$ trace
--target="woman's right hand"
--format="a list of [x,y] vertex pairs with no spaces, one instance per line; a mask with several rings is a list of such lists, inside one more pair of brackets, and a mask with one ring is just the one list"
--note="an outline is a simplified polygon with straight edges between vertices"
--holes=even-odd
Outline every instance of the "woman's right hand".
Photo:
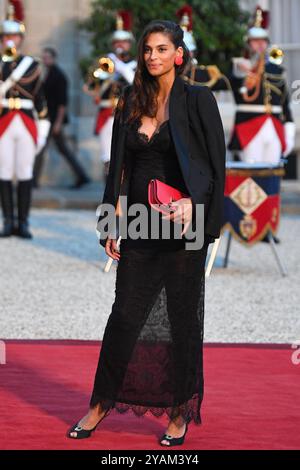
[[117,244],[117,240],[115,239],[108,238],[105,247],[105,251],[108,256],[115,260],[119,261],[120,257],[120,252],[118,251]]

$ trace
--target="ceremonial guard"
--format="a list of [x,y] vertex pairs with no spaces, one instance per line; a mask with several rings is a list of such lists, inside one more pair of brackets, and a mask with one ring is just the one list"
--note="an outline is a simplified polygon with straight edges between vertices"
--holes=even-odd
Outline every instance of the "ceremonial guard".
[[261,163],[278,164],[282,156],[287,157],[294,148],[296,131],[289,104],[289,95],[286,82],[284,69],[281,64],[284,55],[282,50],[275,46],[271,47],[268,32],[269,12],[257,6],[254,17],[254,22],[248,30],[245,57],[237,57],[232,59],[231,73],[226,77],[215,65],[209,66],[198,66],[195,73],[187,74],[186,78],[189,82],[208,86],[214,91],[231,89],[236,103],[235,123],[228,147],[240,160],[246,163]]
[[[47,110],[41,88],[41,71],[39,63],[33,57],[21,54],[20,50],[24,37],[25,27],[22,21],[15,19],[13,6],[10,5],[7,19],[1,23],[0,30],[2,49],[0,96],[1,111],[0,120],[0,189],[2,209],[4,218],[4,227],[1,237],[8,237],[15,234],[23,238],[33,238],[28,228],[28,219],[31,202],[33,167],[37,149],[45,143],[50,123],[46,120]],[[14,226],[13,179],[17,179],[18,226]]]
[[95,102],[99,106],[98,111],[95,129],[95,134],[99,135],[100,147],[100,155],[105,167],[105,177],[107,180],[110,158],[110,151],[114,113],[121,92],[126,85],[133,83],[134,76],[137,63],[132,57],[131,53],[131,49],[135,39],[131,31],[132,19],[130,12],[123,10],[117,12],[116,23],[116,29],[111,37],[111,42],[112,52],[105,57],[100,58],[95,66],[90,69],[87,81],[83,88],[84,92],[92,96]]
[[205,66],[199,63],[196,57],[197,49],[197,45],[193,33],[193,8],[189,5],[185,5],[177,10],[176,14],[179,19],[179,21],[181,28],[184,32],[184,41],[190,52],[191,60],[184,71],[183,78],[191,84],[196,85],[208,86],[214,91],[230,89],[230,84],[227,77],[221,73],[217,66],[213,65],[209,65]]
[[[269,12],[257,7],[251,24],[247,33],[245,53],[243,57],[232,58],[231,71],[227,76],[220,71],[217,66],[194,66],[194,73],[187,74],[186,78],[190,83],[208,86],[214,91],[231,90],[236,104],[235,122],[228,146],[234,156],[234,160],[241,161],[239,169],[227,169],[225,194],[225,225],[237,239],[249,245],[259,241],[270,242],[270,236],[275,243],[281,242],[275,235],[279,227],[280,213],[280,177],[283,173],[283,168],[278,168],[282,163],[282,156],[287,157],[294,148],[296,131],[290,108],[288,91],[282,63],[284,52],[276,46],[271,46],[268,32]],[[265,173],[259,168],[268,167]]]
[[257,6],[254,24],[248,31],[247,40],[250,58],[233,58],[232,79],[232,86],[237,107],[235,125],[231,140],[229,144],[229,149],[239,151],[240,159],[246,162],[265,162],[275,164],[279,162],[282,156],[288,156],[295,146],[295,128],[289,104],[289,96],[283,67],[281,66],[283,55],[283,51],[275,46],[269,48],[268,22],[269,14]]

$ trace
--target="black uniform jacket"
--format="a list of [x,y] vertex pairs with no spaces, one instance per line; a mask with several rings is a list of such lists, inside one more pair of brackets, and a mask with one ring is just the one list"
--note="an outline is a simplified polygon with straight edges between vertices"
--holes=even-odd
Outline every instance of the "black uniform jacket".
[[[216,101],[214,95],[208,87],[191,85],[184,81],[180,76],[176,76],[171,89],[169,104],[169,117],[172,136],[184,180],[193,204],[205,204],[205,234],[213,238],[219,237],[223,219],[226,150],[223,126]],[[125,142],[127,125],[125,120],[130,108],[130,92],[133,85],[129,85],[123,89],[124,105],[120,113],[116,112],[113,127],[110,167],[102,203],[113,204],[116,209],[119,195],[127,194],[127,189],[130,182],[130,172],[126,171]],[[105,247],[106,240],[103,236],[100,240],[100,244]],[[126,177],[122,178],[123,168]],[[105,214],[100,214],[99,222],[101,218]]]
[[[16,98],[33,100],[35,109],[38,114],[47,113],[46,101],[42,84],[42,80],[40,63],[35,59],[24,75],[16,84],[9,89],[6,95],[6,98]],[[5,81],[10,76],[13,71],[21,62],[24,56],[20,55],[14,62],[5,63],[1,63],[0,72],[0,80]],[[22,112],[32,119],[34,119],[33,110],[22,109]],[[4,106],[1,111],[1,118],[11,111]]]

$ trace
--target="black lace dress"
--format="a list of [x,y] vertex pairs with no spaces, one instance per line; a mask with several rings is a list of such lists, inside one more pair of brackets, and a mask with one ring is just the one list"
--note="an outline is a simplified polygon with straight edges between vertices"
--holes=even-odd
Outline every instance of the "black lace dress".
[[[197,425],[201,423],[200,409],[203,396],[203,345],[205,270],[208,242],[199,250],[187,250],[183,239],[125,239],[121,241],[120,254],[116,276],[115,299],[105,330],[90,403],[90,408],[100,403],[103,409],[114,408],[121,413],[131,410],[138,416],[142,416],[148,411],[157,417],[166,413],[172,420],[181,414],[185,419],[192,418]],[[129,195],[129,205],[138,202],[148,205],[148,183],[151,178],[157,178],[188,193],[184,183],[170,130],[169,121],[165,121],[149,140],[147,135],[139,132],[140,121],[128,129],[126,144],[127,154],[133,159]]]
[[[144,205],[148,210],[148,229],[147,234],[148,238],[139,238],[134,240],[129,237],[121,241],[123,249],[134,247],[170,249],[174,249],[183,248],[185,244],[185,238],[175,239],[175,224],[163,220],[162,214],[152,209],[148,201],[148,184],[150,180],[156,178],[182,191],[188,195],[188,191],[185,184],[180,168],[175,149],[171,136],[169,126],[169,119],[159,126],[161,127],[150,138],[144,133],[138,132],[141,122],[136,122],[127,135],[126,148],[127,154],[131,160],[130,165],[132,169],[128,195],[128,204],[130,205],[139,203]],[[159,239],[151,238],[151,215],[156,215],[159,219]],[[170,229],[170,235],[167,239],[162,236],[163,227],[167,228],[167,225]],[[135,217],[128,216],[128,226]],[[183,226],[176,224],[182,230]]]

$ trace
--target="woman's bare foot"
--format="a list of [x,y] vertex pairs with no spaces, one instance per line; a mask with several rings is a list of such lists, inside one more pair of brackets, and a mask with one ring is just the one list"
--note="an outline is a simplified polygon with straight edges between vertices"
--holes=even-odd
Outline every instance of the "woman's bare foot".
[[[97,424],[103,417],[106,412],[106,410],[102,410],[101,405],[97,405],[96,407],[89,410],[88,414],[81,419],[78,424],[78,426],[79,426],[86,430],[90,430],[94,428]],[[72,437],[77,437],[77,432],[74,432],[70,433],[71,438]]]
[[[170,421],[167,429],[165,433],[166,434],[176,438],[182,437],[185,432],[186,426],[186,422],[180,415],[179,417],[175,419]],[[160,442],[163,444],[170,445],[169,441],[168,441],[164,439]]]

